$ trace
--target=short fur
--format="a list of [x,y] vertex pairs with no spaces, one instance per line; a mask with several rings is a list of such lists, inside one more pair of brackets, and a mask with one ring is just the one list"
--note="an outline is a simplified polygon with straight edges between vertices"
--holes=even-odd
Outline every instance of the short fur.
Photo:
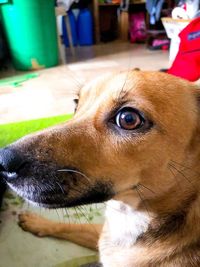
[[[80,91],[78,105],[74,118],[66,123],[27,137],[13,144],[10,148],[24,156],[26,163],[18,174],[18,179],[9,183],[12,188],[28,200],[51,208],[77,205],[108,200],[104,227],[97,225],[92,226],[85,224],[64,224],[52,222],[33,214],[27,213],[19,215],[19,223],[22,228],[39,236],[52,236],[66,239],[92,249],[99,249],[102,267],[200,267],[200,124],[200,92],[196,86],[188,82],[164,73],[135,71],[129,71],[105,75],[88,84]],[[135,130],[123,130],[116,125],[115,117],[119,110],[126,106],[139,110],[144,116],[146,120],[145,126]]]

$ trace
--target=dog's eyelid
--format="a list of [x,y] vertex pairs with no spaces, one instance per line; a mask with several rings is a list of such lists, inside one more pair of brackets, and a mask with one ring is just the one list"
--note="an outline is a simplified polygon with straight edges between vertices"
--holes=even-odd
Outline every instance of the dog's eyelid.
[[124,109],[130,109],[134,111],[144,119],[145,119],[146,115],[145,117],[145,113],[138,108],[134,105],[132,103],[125,101],[127,102],[123,102],[119,103],[119,101],[114,107],[111,113],[112,114],[111,118],[112,117],[116,116],[118,112],[122,111]]
[[115,110],[117,112],[114,115],[121,111],[121,110],[125,108],[129,108],[133,110],[140,116],[145,120],[151,121],[152,122],[154,121],[151,114],[148,110],[142,109],[142,107],[138,107],[137,103],[134,101],[129,100],[125,102]]

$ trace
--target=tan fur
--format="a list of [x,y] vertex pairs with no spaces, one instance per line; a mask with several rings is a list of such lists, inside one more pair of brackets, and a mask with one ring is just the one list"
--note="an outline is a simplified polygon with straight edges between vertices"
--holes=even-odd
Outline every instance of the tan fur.
[[[112,241],[108,217],[103,228],[98,225],[93,227],[86,225],[73,225],[54,223],[40,217],[27,213],[20,215],[19,220],[22,228],[40,236],[52,236],[66,239],[87,247],[95,249],[99,246],[101,259],[104,267],[181,267],[200,266],[200,181],[199,177],[200,169],[200,106],[198,99],[200,95],[198,88],[190,83],[166,74],[154,72],[129,71],[105,75],[86,85],[80,92],[80,98],[76,113],[73,119],[67,123],[26,138],[18,142],[15,146],[26,151],[33,150],[38,160],[50,160],[61,166],[75,166],[91,178],[91,184],[100,177],[106,183],[112,182],[115,193],[114,199],[123,203],[135,211],[139,211],[150,219],[148,229],[138,237],[134,244],[127,246],[118,245]],[[154,123],[153,128],[149,131],[132,136],[116,134],[108,127],[106,119],[109,113],[119,103],[125,103],[144,112]],[[85,190],[87,185],[82,184],[80,189]],[[119,217],[123,212],[123,207],[119,212]]]

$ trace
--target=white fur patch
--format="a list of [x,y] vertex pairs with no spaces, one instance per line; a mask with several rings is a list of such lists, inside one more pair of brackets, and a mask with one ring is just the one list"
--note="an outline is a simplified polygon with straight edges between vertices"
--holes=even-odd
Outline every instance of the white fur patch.
[[[26,195],[26,191],[27,193],[30,188],[26,187],[22,189],[24,190],[19,189],[11,184],[12,183],[7,183],[11,190],[12,190],[25,200],[34,206],[40,206],[39,203],[37,203],[28,199]],[[30,196],[30,191],[29,194]]]
[[137,211],[132,208],[128,205],[120,201],[111,200],[107,202],[106,217],[108,223],[110,238],[111,236],[111,241],[117,245],[124,247],[129,247],[133,245],[136,241],[139,236],[146,231],[150,222],[150,216],[145,212]]

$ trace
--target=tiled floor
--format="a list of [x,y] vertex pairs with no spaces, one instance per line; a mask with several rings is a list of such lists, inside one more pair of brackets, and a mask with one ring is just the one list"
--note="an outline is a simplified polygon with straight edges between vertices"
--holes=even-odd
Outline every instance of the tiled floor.
[[[72,99],[76,92],[84,82],[108,71],[123,69],[128,69],[138,67],[144,70],[155,70],[168,67],[168,53],[165,51],[150,51],[146,49],[144,45],[136,45],[125,43],[111,43],[94,47],[78,48],[76,52],[77,57],[75,59],[68,57],[69,64],[49,69],[38,71],[39,77],[23,83],[21,87],[0,87],[0,124],[12,122],[52,116],[73,112],[74,107]],[[82,248],[64,241],[47,238],[37,238],[28,233],[23,232],[17,225],[17,217],[16,213],[20,212],[20,205],[16,205],[16,200],[11,200],[12,204],[8,206],[5,212],[0,213],[0,267],[50,267],[63,262],[72,258],[91,254],[91,251]],[[59,213],[41,210],[34,208],[35,211],[53,219],[63,221],[64,216],[60,210]],[[21,209],[27,209],[27,205],[23,205]],[[7,76],[9,73],[1,73],[2,76]],[[11,74],[17,74],[13,70]],[[30,206],[28,210],[34,210]],[[78,59],[82,60],[77,62]]]

